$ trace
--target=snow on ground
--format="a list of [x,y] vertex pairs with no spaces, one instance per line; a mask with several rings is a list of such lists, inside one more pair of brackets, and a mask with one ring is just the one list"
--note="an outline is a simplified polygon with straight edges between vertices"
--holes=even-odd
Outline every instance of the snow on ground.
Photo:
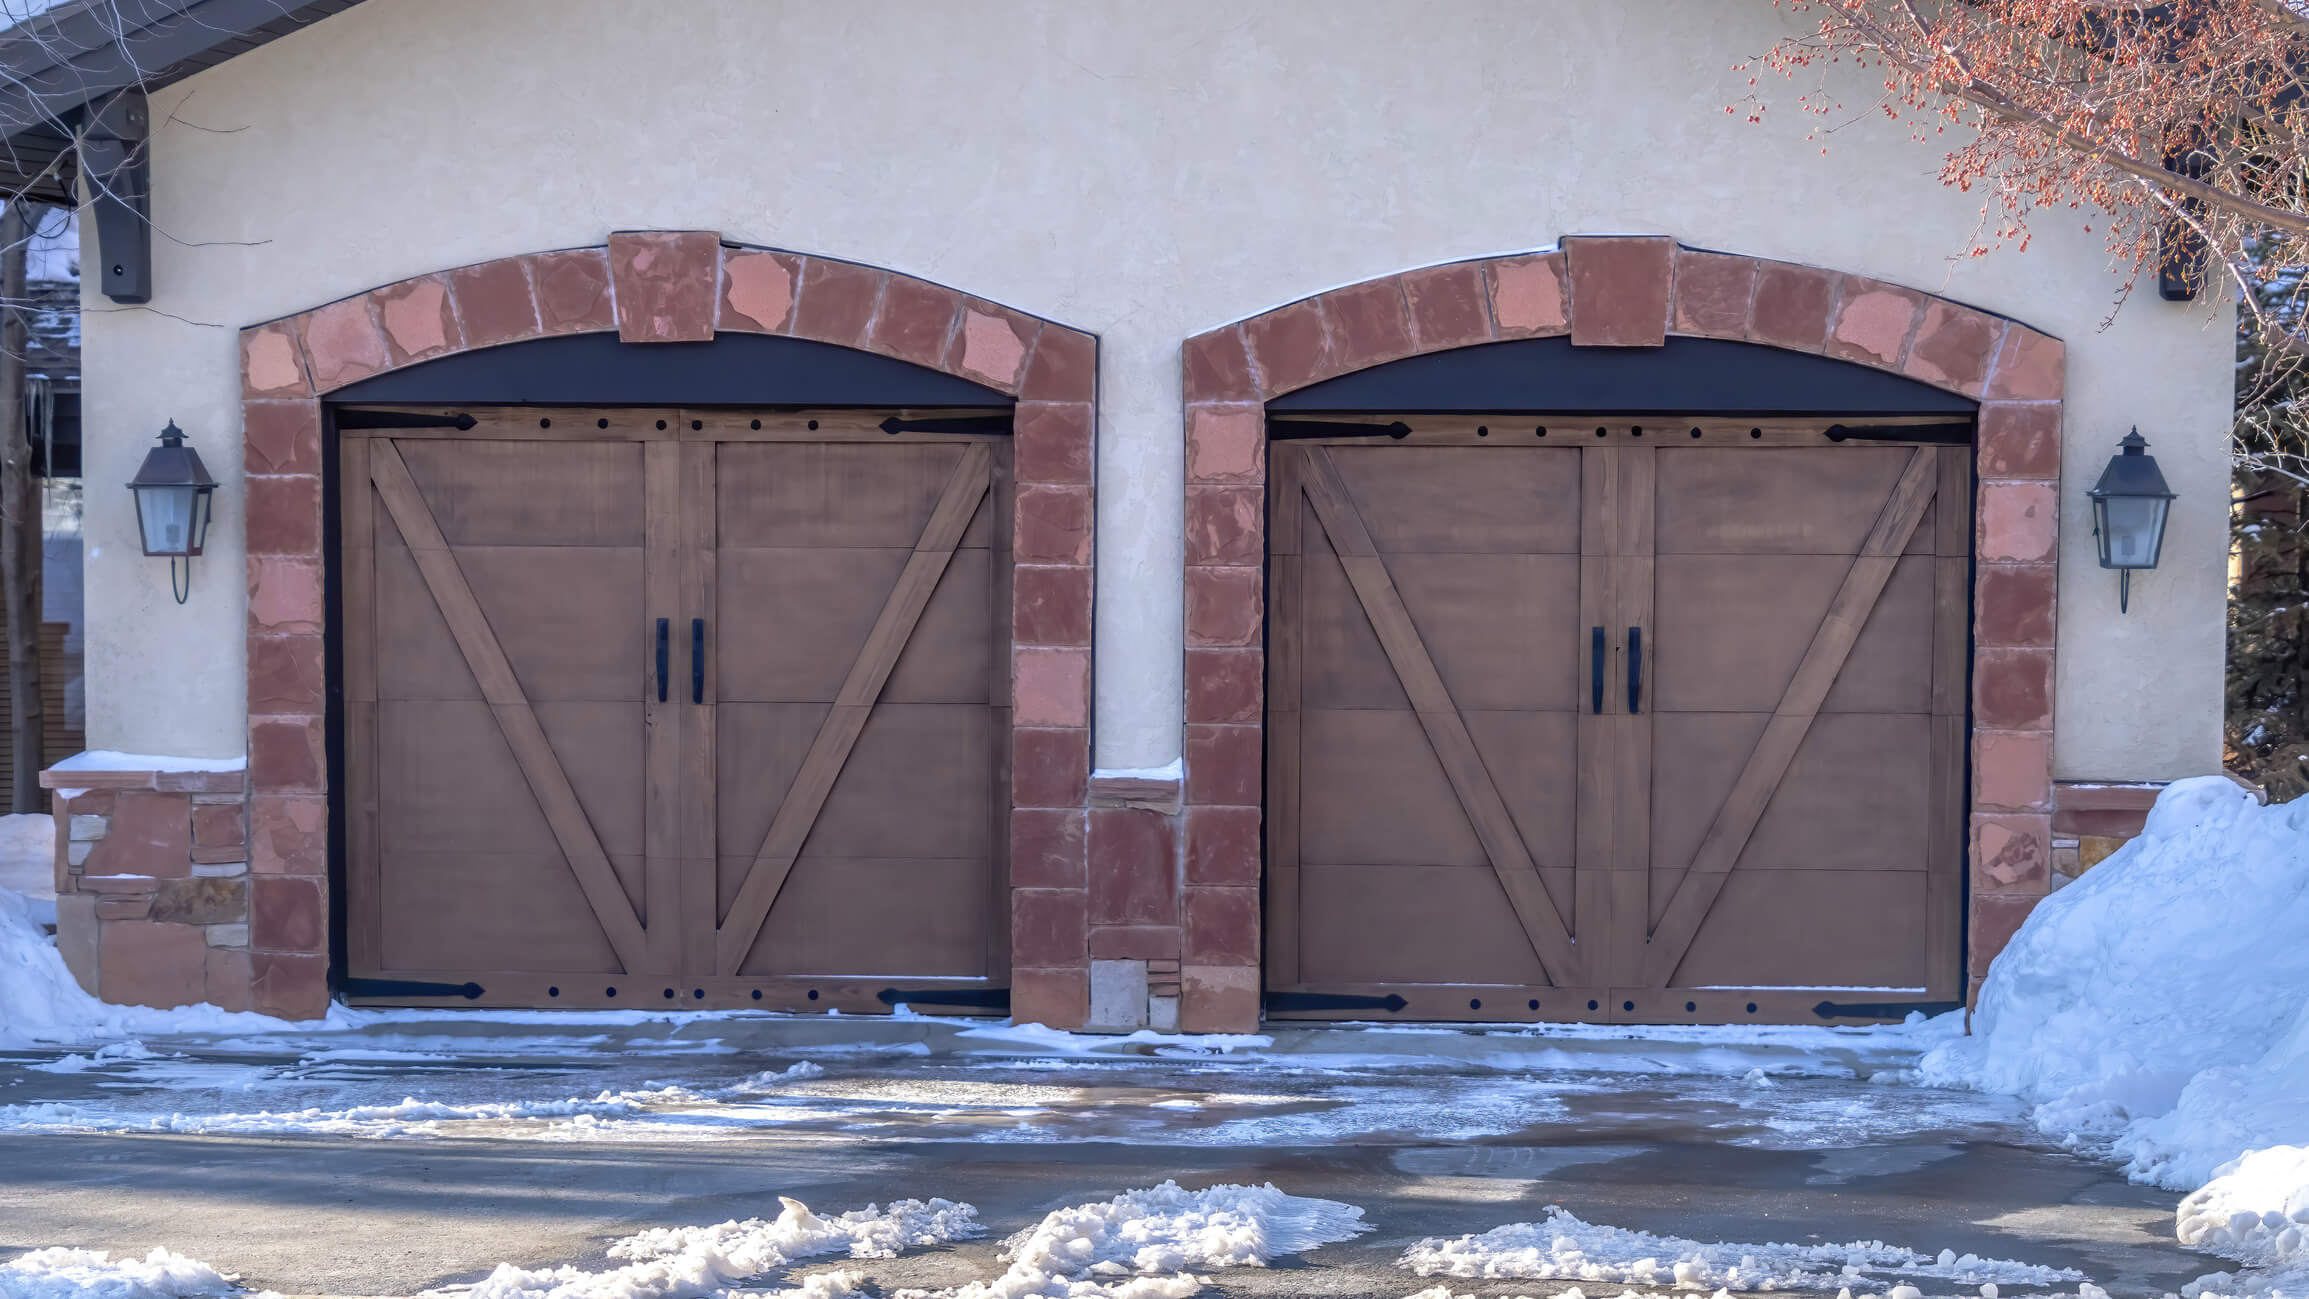
[[2085,1280],[2079,1271],[1943,1251],[1936,1256],[1874,1241],[1822,1245],[1706,1242],[1588,1223],[1557,1206],[1549,1206],[1544,1221],[1510,1224],[1479,1235],[1423,1240],[1406,1251],[1400,1263],[1419,1275],[1483,1279],[1534,1279],[1759,1291],[1862,1286],[1872,1275],[1950,1281],[1974,1287],[1984,1284],[2042,1286]]
[[2223,777],[2177,781],[2160,795],[2141,836],[2038,906],[1991,968],[1969,1038],[1949,1041],[1923,1058],[1920,1079],[2011,1093],[2032,1102],[2038,1128],[2074,1146],[2117,1158],[2133,1178],[2192,1193],[2178,1216],[2180,1239],[2249,1265],[2240,1276],[2206,1278],[2193,1291],[2309,1296],[2309,986],[2309,799],[2268,807]]
[[32,919],[37,926],[55,924],[54,817],[38,813],[0,814],[0,890],[12,891],[25,898]]
[[1221,1185],[1189,1192],[1168,1180],[1155,1187],[1049,1213],[1038,1225],[1004,1242],[1009,1267],[1001,1277],[945,1292],[900,1291],[899,1299],[939,1295],[941,1299],[1023,1299],[1028,1296],[1056,1296],[1065,1299],[1187,1299],[1208,1284],[1199,1272],[1234,1267],[1265,1267],[1275,1259],[1346,1240],[1369,1230],[1360,1208],[1335,1201],[1289,1195],[1272,1186]]
[[0,1299],[199,1299],[236,1293],[234,1281],[209,1266],[156,1247],[143,1258],[112,1259],[106,1251],[65,1248],[35,1249],[0,1265]]

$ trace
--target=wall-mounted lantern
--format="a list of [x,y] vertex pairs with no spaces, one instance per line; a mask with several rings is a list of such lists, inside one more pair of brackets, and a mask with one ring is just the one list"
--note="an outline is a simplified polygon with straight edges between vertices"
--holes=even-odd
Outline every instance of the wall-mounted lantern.
[[[218,485],[172,419],[159,436],[160,445],[149,450],[141,467],[128,486],[134,495],[145,556],[169,556],[172,592],[180,605],[189,599],[191,558],[201,555],[212,512],[211,498]],[[181,588],[177,578],[177,560],[185,561]]]
[[2128,610],[2131,571],[2153,569],[2158,565],[2171,500],[2175,498],[2136,427],[2120,442],[2121,452],[2111,459],[2097,483],[2090,489],[2100,566],[2120,572],[2120,612]]

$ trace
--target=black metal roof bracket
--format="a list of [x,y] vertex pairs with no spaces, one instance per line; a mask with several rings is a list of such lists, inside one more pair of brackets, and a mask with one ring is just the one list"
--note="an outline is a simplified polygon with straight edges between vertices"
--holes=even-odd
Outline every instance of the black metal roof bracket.
[[150,302],[152,286],[149,153],[150,147],[149,111],[144,91],[132,87],[115,93],[91,107],[83,124],[79,146],[82,171],[88,184],[101,257],[100,290],[115,303],[138,304]]

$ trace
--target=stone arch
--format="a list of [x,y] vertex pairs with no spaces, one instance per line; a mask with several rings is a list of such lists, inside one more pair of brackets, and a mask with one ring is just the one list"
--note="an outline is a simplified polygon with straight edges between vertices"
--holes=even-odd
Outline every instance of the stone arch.
[[1265,402],[1306,386],[1408,357],[1514,339],[1566,336],[1573,347],[1659,347],[1671,336],[1723,339],[1813,353],[1903,376],[1977,402],[1969,827],[1969,974],[1973,985],[2047,887],[2051,845],[2054,644],[2064,344],[2031,326],[1914,288],[1807,265],[1684,247],[1666,236],[1567,237],[1554,249],[1411,269],[1307,297],[1190,337],[1181,348],[1186,438],[1185,747],[1183,839],[1189,978],[1225,988],[1240,1017],[1257,1009],[1258,964],[1196,970],[1196,917],[1258,913],[1263,785]]
[[[1015,505],[1012,544],[1012,851],[1021,881],[1055,870],[1081,879],[1090,697],[1092,456],[1097,364],[1096,336],[901,272],[832,258],[726,242],[714,231],[613,232],[603,245],[511,256],[412,277],[240,331],[247,557],[248,819],[254,918],[246,974],[258,1004],[279,1014],[320,1015],[328,1002],[330,880],[323,456],[324,405],[332,393],[385,372],[483,348],[569,334],[613,331],[626,344],[705,342],[727,332],[780,335],[873,352],[970,381],[1014,398]],[[1014,965],[1084,965],[1035,950],[1030,917],[1014,917]]]

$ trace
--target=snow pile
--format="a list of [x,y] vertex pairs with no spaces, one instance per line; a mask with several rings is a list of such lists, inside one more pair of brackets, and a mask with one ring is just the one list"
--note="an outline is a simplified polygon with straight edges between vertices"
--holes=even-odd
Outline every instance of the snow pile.
[[2180,1239],[2282,1275],[2210,1278],[2199,1286],[2242,1285],[2249,1292],[2308,1294],[2301,1214],[2309,1196],[2309,1007],[2309,819],[2309,799],[2268,807],[2222,776],[2175,782],[2161,794],[2141,835],[2077,881],[2041,902],[1994,964],[1983,989],[1973,1037],[1936,1048],[1920,1064],[1921,1080],[2008,1092],[2035,1102],[2038,1127],[2070,1144],[2108,1150],[2137,1179],[2179,1190],[2196,1189],[2179,1214]]
[[14,813],[0,816],[0,888],[23,895],[35,924],[55,924],[54,817],[43,813]]
[[1399,1263],[1419,1275],[1485,1279],[1548,1279],[1650,1286],[1715,1287],[1746,1291],[1856,1286],[1871,1273],[1981,1284],[2042,1286],[2083,1280],[2081,1272],[1943,1250],[1936,1256],[1875,1241],[1822,1245],[1705,1242],[1586,1222],[1557,1206],[1549,1206],[1544,1222],[1510,1224],[1479,1235],[1423,1240],[1406,1251]]
[[[824,1219],[799,1201],[781,1196],[782,1212],[775,1220],[751,1219],[703,1227],[651,1229],[612,1244],[607,1253],[626,1263],[597,1273],[568,1266],[534,1271],[504,1264],[462,1293],[469,1299],[653,1299],[737,1293],[732,1283],[769,1273],[808,1258],[844,1253],[853,1258],[889,1258],[908,1247],[937,1244],[979,1235],[975,1207],[942,1199],[897,1201],[885,1210],[875,1205]],[[827,1299],[852,1293],[863,1278],[856,1272],[837,1272],[807,1279],[798,1289],[741,1292],[753,1299],[790,1295],[794,1299]]]
[[1168,1180],[1159,1186],[1128,1192],[1110,1200],[1052,1211],[1036,1226],[1004,1242],[1009,1268],[1001,1277],[951,1291],[952,1299],[1187,1299],[1207,1284],[1195,1270],[1265,1266],[1273,1259],[1349,1239],[1368,1230],[1361,1208],[1335,1201],[1289,1195],[1272,1186],[1221,1185],[1189,1192]]
[[[1891,1288],[1886,1295],[1862,1294],[1858,1299],[1923,1299],[1922,1292],[1914,1286],[1899,1285]],[[1479,1299],[1475,1295],[1455,1294],[1447,1287],[1438,1285],[1411,1295],[1406,1299]],[[2081,1282],[2075,1299],[2110,1299],[2108,1292],[2089,1282]],[[1589,1299],[1581,1287],[1573,1286],[1557,1293],[1551,1299]],[[1996,1299],[1997,1286],[1987,1283],[1979,1290],[1983,1299]],[[1625,1290],[1615,1299],[1654,1299],[1633,1290]],[[1732,1299],[1729,1291],[1719,1287],[1708,1299]],[[1838,1299],[1855,1299],[1853,1291],[1848,1287],[1839,1290]],[[1679,1299],[1704,1299],[1694,1291],[1682,1295]],[[1534,1299],[1524,1294],[1513,1299]],[[2059,1299],[2056,1295],[2037,1299]],[[1597,1299],[1606,1299],[1600,1293]]]
[[338,1110],[309,1109],[204,1115],[179,1113],[131,1122],[105,1118],[102,1112],[74,1104],[53,1102],[0,1106],[0,1130],[143,1131],[191,1134],[311,1132],[387,1137],[426,1131],[438,1123],[564,1118],[581,1121],[638,1117],[652,1112],[653,1107],[676,1103],[703,1103],[708,1099],[676,1086],[645,1091],[604,1091],[593,1097],[539,1101],[448,1103],[406,1098],[396,1104],[356,1106]]
[[233,1280],[207,1265],[156,1247],[141,1259],[112,1260],[106,1251],[66,1248],[47,1248],[30,1251],[0,1266],[0,1299],[191,1299],[237,1293]]

